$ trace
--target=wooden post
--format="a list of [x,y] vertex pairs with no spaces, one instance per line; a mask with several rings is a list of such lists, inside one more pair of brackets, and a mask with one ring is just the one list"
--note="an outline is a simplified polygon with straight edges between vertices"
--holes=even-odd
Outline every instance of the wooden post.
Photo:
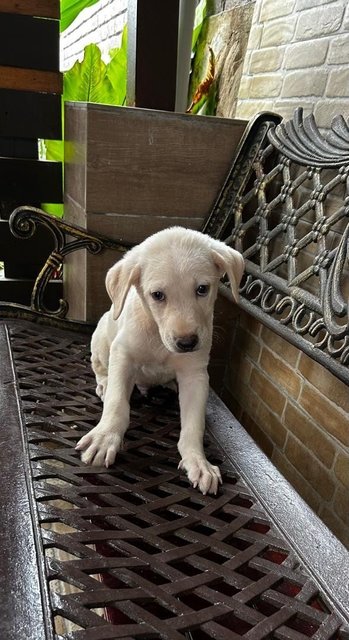
[[178,30],[179,12],[179,0],[129,0],[128,11],[128,71],[127,104],[133,106],[171,111],[175,110],[176,90]]

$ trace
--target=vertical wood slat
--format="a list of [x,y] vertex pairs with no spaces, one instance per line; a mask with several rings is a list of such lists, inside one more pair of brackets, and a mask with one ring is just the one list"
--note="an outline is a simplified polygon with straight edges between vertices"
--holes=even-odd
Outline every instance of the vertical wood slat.
[[175,111],[177,60],[177,52],[179,9],[179,0],[129,0],[128,7],[128,71],[127,104],[133,106],[171,111]]

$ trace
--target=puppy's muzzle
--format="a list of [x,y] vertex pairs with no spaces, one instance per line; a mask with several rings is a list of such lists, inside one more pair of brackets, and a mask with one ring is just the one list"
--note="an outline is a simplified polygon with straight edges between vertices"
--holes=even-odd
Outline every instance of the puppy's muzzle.
[[197,346],[199,340],[197,334],[193,334],[189,335],[183,336],[176,338],[175,342],[176,350],[180,352],[190,352],[194,350]]

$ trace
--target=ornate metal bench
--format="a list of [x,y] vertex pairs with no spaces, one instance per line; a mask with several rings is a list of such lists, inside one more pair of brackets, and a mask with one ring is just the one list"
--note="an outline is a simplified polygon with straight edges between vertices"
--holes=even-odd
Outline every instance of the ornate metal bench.
[[[29,236],[40,222],[51,229],[57,246],[43,269],[34,288],[31,309],[1,302],[1,477],[1,637],[11,639],[101,640],[115,638],[224,640],[241,638],[291,640],[349,638],[349,554],[278,472],[212,390],[207,413],[207,443],[209,458],[221,464],[225,483],[217,497],[203,496],[192,488],[178,470],[177,440],[178,418],[176,399],[157,390],[147,401],[135,395],[126,447],[111,469],[86,467],[73,449],[78,438],[95,424],[101,409],[89,363],[89,325],[67,320],[64,302],[53,312],[45,307],[44,289],[54,270],[60,269],[66,253],[83,247],[96,253],[105,247],[126,250],[126,246],[55,220],[28,206],[13,212],[10,225],[16,235]],[[349,130],[343,119],[336,119],[331,132],[324,139],[311,118],[304,120],[299,110],[292,122],[278,125],[279,117],[266,113],[250,124],[204,230],[244,251],[247,275],[241,286],[241,306],[347,382],[349,353],[348,306],[342,288],[348,249],[348,218]],[[341,204],[328,214],[327,204],[330,194],[344,188]],[[304,248],[312,246],[312,260],[300,268],[297,262]],[[342,235],[331,234],[343,224]],[[222,282],[222,295],[230,295]]]

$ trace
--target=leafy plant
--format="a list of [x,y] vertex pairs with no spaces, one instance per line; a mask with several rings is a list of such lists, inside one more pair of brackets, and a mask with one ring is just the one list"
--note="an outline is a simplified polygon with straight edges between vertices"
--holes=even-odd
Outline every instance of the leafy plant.
[[199,37],[203,24],[205,18],[207,14],[207,0],[200,0],[200,1],[196,8],[195,13],[193,32],[192,39],[192,47],[193,55],[195,55],[197,41]]
[[82,10],[95,4],[99,0],[61,0],[61,15],[60,28],[61,32],[68,28]]
[[192,51],[191,78],[189,94],[189,105],[187,111],[189,113],[201,115],[215,115],[217,103],[216,88],[215,63],[215,57],[212,47],[206,45],[207,19],[209,0],[201,0],[197,6],[196,10],[192,42]]
[[211,115],[210,110],[215,108],[214,102],[212,105],[212,100],[215,96],[215,58],[213,50],[210,46],[209,49],[209,56],[206,74],[203,80],[199,84],[195,91],[190,104],[187,110],[188,113],[199,114],[205,113],[207,115]]

